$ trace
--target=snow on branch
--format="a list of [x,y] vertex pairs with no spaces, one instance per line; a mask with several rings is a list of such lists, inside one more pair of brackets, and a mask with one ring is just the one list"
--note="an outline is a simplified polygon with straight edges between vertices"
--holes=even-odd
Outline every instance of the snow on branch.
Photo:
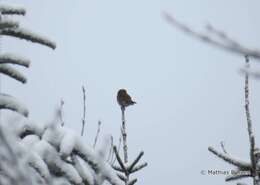
[[236,159],[232,157],[228,154],[226,154],[219,152],[215,149],[213,147],[209,147],[208,150],[215,155],[221,159],[229,163],[230,164],[242,169],[246,169],[248,170],[252,169],[252,165],[250,163],[240,160]]
[[27,81],[26,77],[18,71],[7,64],[0,64],[0,73],[2,73],[14,79],[23,83],[26,83]]
[[26,13],[26,12],[25,8],[12,5],[5,5],[1,4],[0,6],[0,10],[1,14],[6,15],[25,15]]
[[18,112],[19,113],[27,117],[29,113],[28,109],[23,105],[19,103],[18,102],[15,98],[5,94],[0,94],[0,109],[7,109]]
[[18,28],[19,27],[19,23],[16,21],[9,20],[5,19],[6,20],[1,20],[0,23],[0,29],[11,28]]
[[0,168],[0,172],[1,170],[0,177],[0,184],[3,185],[32,185],[32,183],[30,180],[31,176],[27,176],[28,171],[28,167],[24,164],[23,160],[21,160],[21,156],[17,155],[19,151],[19,146],[18,146],[14,136],[9,134],[8,129],[6,129],[1,126],[0,127],[0,161],[1,159]]
[[[210,152],[211,152],[218,157],[222,159],[228,163],[238,167],[236,171],[232,175],[227,177],[226,181],[238,180],[243,178],[250,177],[253,179],[253,184],[255,185],[259,185],[260,183],[260,178],[259,180],[260,174],[259,175],[260,164],[259,162],[260,158],[260,154],[259,149],[255,147],[255,136],[254,136],[252,123],[250,111],[249,106],[250,105],[249,98],[249,77],[248,73],[245,73],[245,84],[244,88],[245,104],[244,104],[246,119],[247,127],[247,131],[249,139],[249,150],[250,162],[245,162],[234,158],[224,151],[224,153],[221,153],[216,150],[212,147],[208,148]],[[245,63],[246,65],[245,69],[249,69],[250,65],[249,64],[249,57],[247,54],[245,57]]]
[[15,37],[37,43],[47,46],[53,49],[57,48],[56,47],[56,43],[53,42],[47,38],[44,37],[21,28],[14,28],[16,29],[11,28],[8,28],[0,30],[0,35],[12,36]]
[[[34,185],[42,184],[46,184],[60,185],[60,183],[71,185],[80,185],[84,184],[93,185],[101,185],[105,180],[109,182],[109,184],[116,185],[123,185],[124,183],[120,180],[115,171],[106,160],[105,155],[101,155],[99,151],[95,151],[92,146],[85,144],[77,134],[60,125],[58,115],[58,111],[56,116],[52,122],[40,127],[35,125],[27,118],[15,113],[11,117],[10,122],[1,122],[0,126],[9,131],[10,131],[10,135],[14,136],[15,140],[11,145],[16,147],[19,152],[19,156],[23,157],[24,163],[30,168],[26,170],[28,178],[37,176],[37,182],[32,181]],[[26,132],[30,129],[30,134],[22,134],[23,131]],[[17,157],[15,153],[13,157],[20,161],[20,157]],[[0,169],[2,162],[2,158],[0,158]],[[9,183],[3,185],[11,185],[16,183]],[[0,182],[1,180],[1,173],[0,175]]]
[[5,53],[7,54],[4,54],[0,55],[0,64],[4,64],[6,63],[20,65],[25,67],[29,67],[30,65],[30,60],[22,57],[20,56],[14,56],[16,55]]
[[254,49],[249,48],[244,46],[238,42],[233,39],[232,39],[225,33],[216,29],[210,25],[209,24],[206,28],[207,33],[201,33],[194,30],[188,26],[177,20],[172,16],[169,14],[165,12],[163,12],[163,16],[168,23],[185,33],[193,37],[203,41],[207,43],[222,49],[235,53],[245,56],[245,55],[249,56],[253,58],[260,59],[260,50]]
[[244,178],[248,177],[252,177],[252,173],[249,171],[243,171],[237,170],[239,171],[234,172],[236,171],[232,172],[234,174],[227,176],[225,180],[228,181],[238,180]]

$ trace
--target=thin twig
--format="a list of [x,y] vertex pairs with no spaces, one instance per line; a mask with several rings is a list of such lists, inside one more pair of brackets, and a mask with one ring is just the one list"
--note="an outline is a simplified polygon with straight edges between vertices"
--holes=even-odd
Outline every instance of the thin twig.
[[84,134],[85,125],[86,121],[86,93],[85,88],[86,87],[82,86],[83,98],[83,112],[82,123],[82,127],[81,136],[85,135]]
[[185,33],[204,42],[212,45],[224,50],[242,55],[244,56],[247,55],[257,59],[260,59],[260,51],[255,49],[248,48],[240,44],[233,39],[229,38],[225,33],[217,30],[211,26],[208,26],[207,31],[217,37],[219,37],[217,39],[212,37],[207,34],[198,32],[192,29],[188,26],[177,20],[172,16],[169,14],[165,12],[163,12],[163,16],[168,23]]
[[94,149],[95,147],[99,137],[100,129],[101,125],[101,121],[99,119],[98,124],[98,126],[95,138],[93,146]]
[[221,147],[224,153],[227,154],[227,150],[226,152],[224,141],[221,141],[220,145],[221,143]]
[[63,111],[64,101],[65,100],[61,99],[60,104],[60,116],[61,126],[64,126],[65,124],[64,120],[63,119]]
[[113,148],[114,144],[113,140],[113,136],[111,134],[110,139],[110,146],[109,153],[107,158],[107,162],[109,162],[113,156]]

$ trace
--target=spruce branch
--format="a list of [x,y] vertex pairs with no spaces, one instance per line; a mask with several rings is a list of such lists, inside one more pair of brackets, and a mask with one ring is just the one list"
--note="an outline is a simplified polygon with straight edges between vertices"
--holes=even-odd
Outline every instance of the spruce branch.
[[26,13],[26,10],[22,7],[17,7],[6,5],[0,5],[0,11],[2,15],[23,15],[23,17]]
[[125,172],[121,167],[114,165],[112,165],[112,168],[117,171],[119,172],[123,172],[124,173]]
[[209,147],[208,150],[215,155],[221,159],[232,165],[233,165],[241,169],[245,169],[250,170],[252,169],[252,167],[250,163],[239,160],[236,159],[227,154],[222,153],[217,151],[217,150],[212,147]]
[[18,71],[7,64],[0,64],[0,73],[4,74],[22,83],[26,83],[27,81],[26,77]]
[[127,169],[129,172],[132,171],[132,170],[135,166],[140,160],[144,154],[144,153],[145,152],[141,151],[136,158]]
[[10,36],[15,37],[36,43],[38,43],[49,47],[53,49],[57,48],[56,47],[56,44],[48,39],[42,36],[36,34],[24,29],[20,28],[14,28],[16,29],[11,28],[8,28],[0,30],[0,35]]
[[14,21],[6,19],[5,20],[1,20],[0,23],[0,29],[13,28],[18,28],[19,27],[19,23],[16,21]]
[[117,175],[121,180],[125,182],[127,180],[125,176],[121,174],[117,173]]
[[7,53],[5,54],[0,55],[0,64],[14,64],[26,67],[28,68],[30,65],[30,60],[28,59],[23,58],[19,56],[17,56],[10,54]]
[[[122,140],[122,136],[120,135],[117,148],[118,153],[120,153],[121,146]],[[116,157],[114,157],[114,151],[111,159],[111,165],[115,165],[114,164],[116,160]]]
[[116,146],[113,147],[116,158],[121,168],[124,172],[126,174],[128,174],[127,168],[125,166],[117,150]]
[[129,173],[134,173],[142,169],[148,165],[148,163],[146,162],[144,163],[143,163],[139,165],[132,168],[130,172],[129,170]]
[[234,174],[230,175],[225,178],[226,181],[229,182],[227,181],[232,181],[244,178],[252,177],[252,175],[250,171],[239,171],[239,170]]
[[135,179],[132,180],[127,183],[127,185],[134,185],[137,181],[136,177]]

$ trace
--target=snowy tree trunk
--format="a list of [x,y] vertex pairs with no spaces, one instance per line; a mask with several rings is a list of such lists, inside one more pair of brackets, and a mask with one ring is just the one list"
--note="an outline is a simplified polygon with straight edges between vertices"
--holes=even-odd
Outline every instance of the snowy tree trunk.
[[124,163],[127,163],[128,162],[128,158],[127,149],[128,151],[127,142],[127,137],[126,128],[125,113],[125,108],[123,107],[121,107],[122,115],[122,129],[121,133],[122,131],[123,143],[124,159]]

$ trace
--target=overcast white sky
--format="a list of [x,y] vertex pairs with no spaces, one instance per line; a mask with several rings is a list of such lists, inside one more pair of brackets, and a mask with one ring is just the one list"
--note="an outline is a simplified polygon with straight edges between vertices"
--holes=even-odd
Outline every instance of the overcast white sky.
[[[24,26],[51,38],[57,42],[57,47],[55,51],[38,45],[14,39],[2,39],[2,51],[13,52],[32,59],[32,64],[30,70],[22,70],[28,76],[28,83],[24,85],[2,76],[2,91],[14,95],[26,104],[30,109],[30,117],[40,124],[49,120],[53,114],[54,109],[62,97],[65,102],[65,124],[80,134],[82,111],[82,95],[81,86],[85,84],[87,93],[87,109],[86,142],[92,144],[94,139],[98,120],[103,121],[101,135],[113,134],[117,141],[119,135],[120,121],[120,110],[116,102],[116,91],[121,88],[126,88],[138,104],[127,109],[127,123],[130,158],[134,157],[141,149],[145,151],[144,159],[149,163],[148,167],[138,174],[138,184],[148,185],[169,184],[191,184],[195,185],[208,184],[214,185],[225,184],[223,176],[200,175],[200,170],[231,170],[232,168],[216,158],[207,151],[209,144],[218,147],[221,140],[225,141],[227,150],[241,158],[248,159],[248,138],[246,134],[246,125],[243,104],[243,92],[244,78],[238,74],[238,69],[245,63],[243,58],[218,50],[187,36],[173,28],[162,19],[160,11],[167,11],[180,20],[199,30],[209,22],[217,28],[224,30],[230,35],[249,46],[260,48],[260,37],[259,10],[260,4],[259,0],[220,0],[216,1],[208,0],[199,0],[195,1],[185,0],[112,0],[108,1],[94,0],[55,1],[51,0],[40,1],[26,0],[12,0],[7,1],[27,7],[27,14],[25,18],[19,18]],[[251,105],[253,122],[256,133],[257,145],[260,137],[259,115],[260,105],[260,81],[252,80],[251,85]],[[254,61],[253,66],[260,68],[260,64]]]

